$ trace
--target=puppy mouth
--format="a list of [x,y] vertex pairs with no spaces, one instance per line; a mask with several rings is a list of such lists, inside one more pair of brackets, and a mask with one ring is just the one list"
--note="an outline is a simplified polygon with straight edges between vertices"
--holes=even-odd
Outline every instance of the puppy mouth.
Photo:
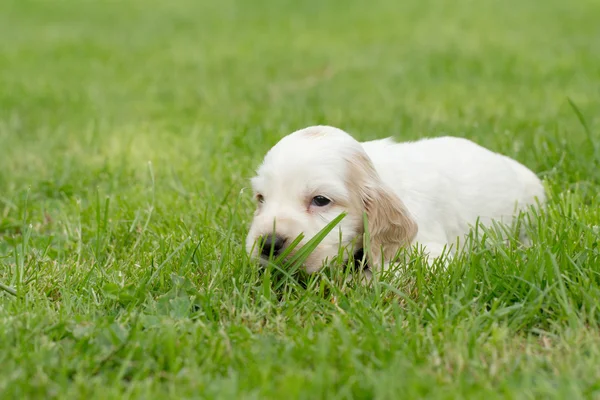
[[[344,264],[347,268],[351,268],[355,271],[364,271],[369,270],[368,260],[365,257],[364,248],[360,248],[355,251],[353,255],[352,260],[348,259],[345,260]],[[270,257],[262,254],[258,254],[256,258],[262,266],[267,266],[269,263],[273,263],[277,257]],[[282,262],[286,262],[289,256],[281,260],[278,261]]]

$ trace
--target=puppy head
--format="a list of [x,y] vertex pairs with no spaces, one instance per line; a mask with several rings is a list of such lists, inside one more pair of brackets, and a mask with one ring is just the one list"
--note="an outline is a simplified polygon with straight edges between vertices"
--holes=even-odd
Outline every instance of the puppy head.
[[281,252],[301,233],[304,237],[298,249],[341,213],[346,212],[346,216],[323,240],[305,262],[306,272],[314,272],[337,256],[340,246],[345,247],[352,243],[356,251],[362,247],[364,229],[363,215],[366,211],[369,227],[372,263],[377,264],[394,256],[400,247],[410,242],[416,233],[416,225],[397,196],[383,185],[370,160],[359,142],[343,131],[333,127],[317,126],[297,131],[285,137],[268,152],[252,181],[257,207],[246,243],[247,250],[262,261],[266,260],[271,252],[275,255]]

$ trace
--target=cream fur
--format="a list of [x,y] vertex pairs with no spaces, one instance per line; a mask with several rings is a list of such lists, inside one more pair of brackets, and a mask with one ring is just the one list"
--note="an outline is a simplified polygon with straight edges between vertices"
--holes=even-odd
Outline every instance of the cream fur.
[[[256,244],[257,239],[274,231],[289,243],[300,234],[304,234],[303,244],[343,211],[348,215],[321,243],[304,264],[308,272],[315,272],[337,255],[340,246],[363,246],[363,212],[367,215],[370,239],[369,264],[374,267],[391,262],[400,249],[420,245],[432,259],[441,255],[444,249],[457,243],[477,221],[488,227],[493,221],[510,222],[518,212],[545,199],[543,186],[535,174],[514,160],[486,149],[466,139],[446,137],[399,143],[386,139],[360,143],[342,130],[327,126],[313,126],[295,132],[283,138],[267,154],[251,183],[255,194],[265,199],[258,206],[247,237],[246,249],[260,259]],[[328,198],[332,203],[322,207],[310,203],[318,195]]]

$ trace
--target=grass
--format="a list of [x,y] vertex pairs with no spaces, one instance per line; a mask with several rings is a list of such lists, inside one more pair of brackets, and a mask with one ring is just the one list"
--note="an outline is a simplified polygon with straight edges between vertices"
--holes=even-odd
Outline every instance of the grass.
[[[600,230],[599,3],[595,1],[392,1],[167,1],[6,0],[0,3],[0,378],[0,398],[471,398],[600,398]],[[473,238],[471,250],[457,257],[446,270],[428,270],[418,258],[368,288],[345,280],[335,268],[310,277],[280,274],[272,268],[261,273],[243,252],[244,236],[253,211],[248,181],[265,152],[285,133],[319,122],[341,127],[363,140],[392,135],[401,140],[448,134],[466,137],[522,161],[544,179],[550,197],[547,209],[537,217],[530,249],[493,240],[494,231]]]

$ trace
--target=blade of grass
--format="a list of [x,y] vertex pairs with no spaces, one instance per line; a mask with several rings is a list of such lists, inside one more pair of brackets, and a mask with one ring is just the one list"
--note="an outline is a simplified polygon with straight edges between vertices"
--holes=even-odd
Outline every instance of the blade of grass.
[[320,231],[312,238],[297,252],[294,255],[289,261],[286,265],[293,268],[297,267],[303,263],[304,263],[307,258],[316,248],[323,240],[341,221],[346,215],[345,211],[339,215],[335,218]]
[[17,292],[16,289],[10,286],[5,285],[1,283],[0,284],[0,289],[14,296],[17,296]]
[[595,160],[598,161],[600,158],[598,146],[596,142],[593,137],[592,133],[586,120],[579,108],[571,98],[567,97],[567,101],[573,110],[582,126],[586,134],[587,139],[589,142],[589,144],[593,150]]

